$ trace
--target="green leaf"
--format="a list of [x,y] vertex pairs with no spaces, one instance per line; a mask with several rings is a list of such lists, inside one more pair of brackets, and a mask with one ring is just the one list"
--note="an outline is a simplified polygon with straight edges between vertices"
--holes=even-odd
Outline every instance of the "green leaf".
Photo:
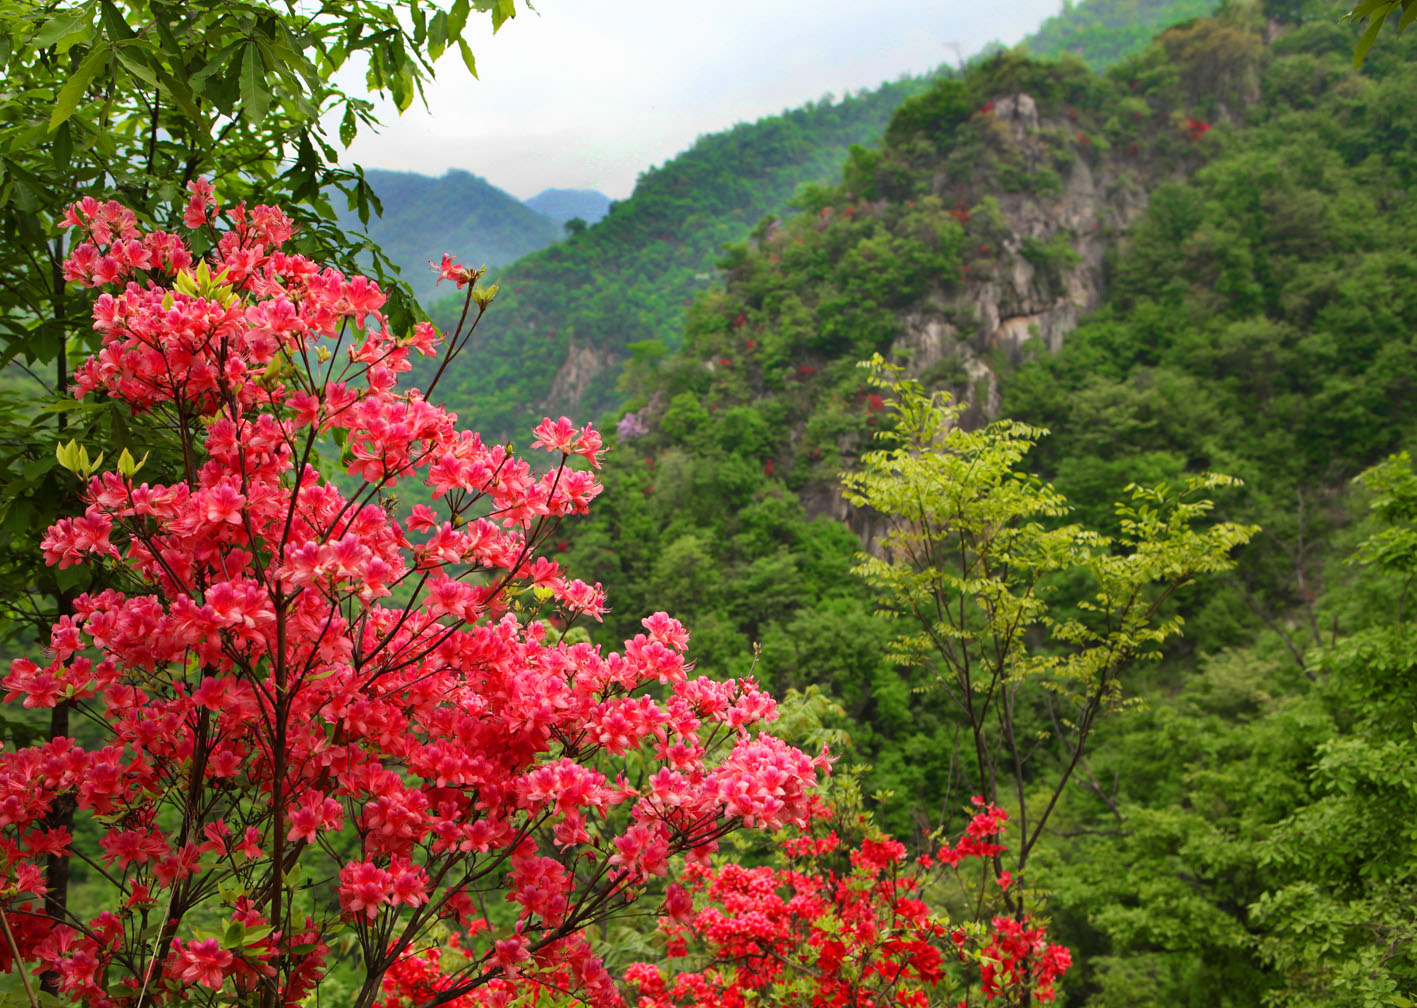
[[73,115],[89,86],[103,68],[107,66],[110,50],[105,46],[95,44],[74,73],[60,90],[55,100],[55,106],[49,121],[48,128],[51,132]]
[[456,0],[448,13],[446,23],[446,36],[449,40],[456,39],[460,40],[470,11],[469,0]]
[[255,927],[245,928],[241,945],[249,945],[260,941],[268,936],[274,931],[274,927],[270,925],[263,925]]
[[232,920],[227,924],[221,940],[222,947],[228,949],[238,947],[243,944],[243,938],[245,934],[245,927],[241,922]]
[[66,444],[60,444],[56,445],[55,457],[59,464],[69,471],[76,469],[78,447],[76,441],[71,440]]
[[158,77],[151,65],[128,50],[129,47],[115,47],[114,54],[120,63],[137,79],[151,88],[156,87],[158,83]]
[[1360,68],[1366,56],[1376,39],[1389,11],[1385,10],[1370,17],[1368,27],[1355,47],[1354,58],[1354,69]]
[[163,85],[184,114],[201,129],[201,124],[205,122],[205,118],[195,103],[195,97],[187,83],[179,77],[174,76],[165,68],[159,65],[158,72]]
[[1361,20],[1367,17],[1380,7],[1392,5],[1396,0],[1364,0],[1351,10],[1346,17],[1350,20]]
[[110,0],[100,0],[100,18],[110,38],[121,41],[136,38],[136,34],[125,18],[121,10]]
[[174,62],[180,62],[184,53],[184,49],[176,34],[173,30],[173,23],[179,19],[179,13],[169,5],[152,3],[154,14],[153,23],[164,51],[174,58]]
[[240,80],[242,113],[252,125],[259,125],[268,110],[272,96],[265,83],[265,72],[261,55],[258,46],[253,42],[248,42],[244,51]]
[[51,18],[30,40],[30,46],[34,49],[45,49],[53,46],[61,55],[78,42],[91,38],[93,33],[89,17],[84,11],[78,10]]
[[55,582],[61,590],[66,591],[87,587],[92,579],[92,572],[85,566],[72,566],[67,568],[58,569],[53,572]]
[[515,17],[515,0],[496,0],[492,13],[493,26],[494,34],[508,20]]
[[449,24],[447,12],[440,10],[435,13],[430,22],[429,31],[428,53],[430,58],[435,61],[440,57],[446,47],[449,35]]
[[352,106],[347,106],[339,127],[340,142],[347,148],[353,141],[357,133],[357,123]]
[[60,125],[54,136],[53,149],[55,164],[62,168],[69,164],[73,154],[72,133],[69,122],[65,122]]
[[459,38],[458,43],[461,55],[464,63],[468,70],[474,78],[478,77],[475,60],[474,56],[471,49],[465,40]]

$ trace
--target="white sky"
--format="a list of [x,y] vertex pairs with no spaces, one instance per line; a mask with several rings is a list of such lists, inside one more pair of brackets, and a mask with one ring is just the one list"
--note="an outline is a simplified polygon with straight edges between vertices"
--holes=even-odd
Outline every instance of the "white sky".
[[994,39],[1012,46],[1061,8],[1061,0],[720,0],[708,3],[685,0],[535,0],[535,13],[524,9],[493,38],[485,15],[472,14],[468,33],[481,79],[469,76],[455,50],[441,57],[426,111],[416,103],[402,118],[385,106],[382,132],[361,134],[345,155],[346,163],[440,175],[450,168],[470,170],[524,200],[549,187],[598,189],[615,199],[629,196],[638,174],[686,149],[699,136],[832,94],[839,95],[966,57]]

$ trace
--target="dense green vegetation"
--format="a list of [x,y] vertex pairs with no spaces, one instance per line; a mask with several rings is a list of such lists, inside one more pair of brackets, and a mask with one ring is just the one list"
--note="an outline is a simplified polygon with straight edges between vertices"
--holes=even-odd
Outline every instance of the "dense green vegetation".
[[[610,635],[632,626],[648,598],[671,599],[695,630],[699,661],[715,673],[735,672],[755,643],[762,646],[756,669],[774,690],[821,685],[844,705],[860,752],[877,764],[867,786],[898,794],[887,820],[897,831],[927,830],[937,823],[952,769],[933,754],[951,751],[954,724],[940,709],[911,701],[928,679],[886,660],[891,627],[875,615],[877,600],[864,583],[849,577],[858,537],[829,516],[843,514],[836,478],[877,427],[884,405],[856,363],[874,353],[889,353],[903,332],[902,315],[921,306],[965,325],[974,323],[967,297],[971,281],[1003,267],[1002,246],[1010,234],[999,200],[1057,196],[1063,172],[1082,158],[1098,159],[1110,127],[1119,157],[1138,173],[1199,156],[1184,132],[1172,126],[1168,92],[1138,105],[1121,83],[1096,77],[1078,62],[1055,67],[1006,54],[972,69],[962,80],[944,80],[901,107],[878,150],[853,152],[839,186],[808,189],[799,201],[802,212],[784,223],[768,218],[724,262],[727,286],[699,296],[686,316],[683,349],[671,354],[655,342],[636,345],[622,387],[631,397],[607,476],[618,501],[574,537],[571,557],[603,578],[622,615],[609,622]],[[1035,98],[1042,126],[1024,145],[994,111],[992,99],[1021,91]],[[969,394],[973,382],[963,360],[949,356],[922,376],[933,385]]]
[[[1207,469],[1244,479],[1217,499],[1221,517],[1263,527],[1232,573],[1177,594],[1165,611],[1186,621],[1182,641],[1124,677],[1129,710],[1102,727],[1033,859],[1029,877],[1080,957],[1068,1003],[1110,1006],[1404,1004],[1417,993],[1412,770],[1417,767],[1409,601],[1416,478],[1404,459],[1352,480],[1413,437],[1417,306],[1411,194],[1417,137],[1407,96],[1417,84],[1410,46],[1377,47],[1359,76],[1352,71],[1353,32],[1322,19],[1293,26],[1264,46],[1260,10],[1236,4],[1220,20],[1185,24],[1099,78],[1076,63],[1050,66],[999,56],[904,103],[877,149],[852,152],[839,184],[804,190],[790,220],[765,219],[725,260],[725,286],[700,293],[685,317],[682,348],[640,341],[620,385],[626,407],[607,480],[611,503],[561,544],[577,568],[597,571],[615,603],[606,638],[631,626],[653,599],[674,604],[692,628],[702,667],[719,674],[754,670],[777,691],[818,687],[838,702],[879,814],[895,830],[925,832],[958,816],[962,724],[923,665],[889,660],[897,628],[851,571],[860,536],[879,535],[879,520],[843,506],[835,482],[890,414],[855,362],[880,351],[909,366],[911,320],[925,313],[971,331],[970,297],[1010,260],[998,250],[1011,240],[1044,277],[1065,278],[1079,257],[1059,240],[1024,247],[1003,208],[1067,192],[1073,168],[1129,176],[1150,191],[1149,207],[1112,253],[1104,305],[1054,353],[1026,347],[1023,361],[965,340],[920,377],[969,401],[989,395],[981,364],[999,378],[1002,413],[1051,430],[1026,463],[1068,496],[1084,526],[1116,529],[1115,500],[1128,482],[1175,482]],[[989,103],[1022,91],[1036,99],[1041,126],[1027,144],[1002,126]],[[1043,703],[1019,713],[1044,738],[1063,731]],[[1062,576],[1051,583],[1052,603],[1067,613],[1083,587]]]

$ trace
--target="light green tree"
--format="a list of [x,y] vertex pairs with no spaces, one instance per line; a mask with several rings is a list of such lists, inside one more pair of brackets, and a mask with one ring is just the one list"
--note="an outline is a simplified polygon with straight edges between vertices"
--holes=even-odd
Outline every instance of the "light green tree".
[[1255,528],[1228,522],[1204,523],[1213,505],[1202,494],[1236,484],[1231,477],[1209,474],[1188,478],[1180,488],[1131,486],[1116,508],[1117,530],[1109,534],[1065,522],[1069,506],[1061,494],[1023,469],[1025,456],[1045,431],[1006,419],[972,431],[959,425],[963,407],[910,381],[894,379],[876,358],[872,380],[881,389],[894,425],[843,479],[847,501],[881,514],[888,529],[857,570],[880,590],[882,605],[899,620],[893,658],[924,673],[924,695],[947,697],[961,724],[959,751],[938,757],[953,762],[958,786],[1011,809],[1017,837],[995,867],[1021,877],[1052,815],[1075,777],[1096,788],[1085,759],[1098,720],[1126,705],[1125,674],[1135,663],[1158,655],[1183,622],[1167,603],[1181,586],[1231,565],[1230,553],[1254,535]]

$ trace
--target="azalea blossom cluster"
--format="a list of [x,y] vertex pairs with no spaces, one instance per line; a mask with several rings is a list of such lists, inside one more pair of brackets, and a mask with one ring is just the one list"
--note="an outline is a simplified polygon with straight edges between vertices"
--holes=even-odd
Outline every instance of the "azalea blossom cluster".
[[[354,936],[364,983],[351,1005],[372,1005],[384,973],[433,935],[459,934],[464,962],[440,998],[499,979],[540,976],[610,1004],[614,987],[581,932],[626,906],[676,853],[706,859],[729,830],[805,823],[811,790],[826,764],[756,730],[775,717],[775,704],[749,679],[718,682],[692,676],[684,626],[659,612],[618,652],[567,641],[559,628],[606,611],[603,592],[539,553],[563,517],[584,513],[599,491],[600,435],[591,427],[546,419],[532,441],[550,460],[543,470],[468,431],[423,392],[398,388],[417,356],[457,352],[471,333],[390,332],[378,286],[283,249],[294,226],[277,207],[220,206],[209,184],[195,183],[184,222],[208,230],[215,249],[200,258],[175,234],[146,230],[120,205],[82,200],[64,218],[78,234],[65,276],[99,289],[92,316],[103,348],[77,371],[78,396],[106,395],[164,419],[180,440],[177,471],[142,481],[130,457],[115,471],[87,473],[86,510],[50,528],[42,546],[50,564],[108,566],[114,588],[81,597],[53,629],[44,658],[15,660],[3,682],[5,699],[35,709],[70,703],[103,731],[97,746],[62,737],[0,756],[0,915],[27,970],[94,1008],[163,1004],[295,1005],[320,982],[344,936]],[[79,860],[108,907],[93,917],[45,908],[47,858]],[[487,900],[507,900],[512,925],[493,936],[482,925]],[[75,828],[55,824],[64,808],[75,809]],[[0,943],[0,965],[14,966],[9,943]]]
[[[684,875],[684,889],[672,886],[661,928],[668,958],[695,964],[692,969],[638,962],[624,972],[639,1008],[746,1008],[750,1005],[811,1005],[826,1008],[925,1008],[930,1005],[1017,1004],[1054,1000],[1056,979],[1072,964],[1067,948],[1047,942],[1045,930],[1002,913],[954,925],[929,906],[942,892],[946,874],[959,886],[972,909],[992,905],[988,891],[972,893],[961,869],[972,858],[988,873],[993,855],[1005,849],[996,839],[1008,815],[976,798],[978,809],[959,842],[942,845],[936,854],[909,862],[903,845],[886,835],[867,836],[849,850],[833,832],[792,839],[780,844],[787,866],[690,865]],[[986,887],[999,896],[1011,882],[997,876]]]

